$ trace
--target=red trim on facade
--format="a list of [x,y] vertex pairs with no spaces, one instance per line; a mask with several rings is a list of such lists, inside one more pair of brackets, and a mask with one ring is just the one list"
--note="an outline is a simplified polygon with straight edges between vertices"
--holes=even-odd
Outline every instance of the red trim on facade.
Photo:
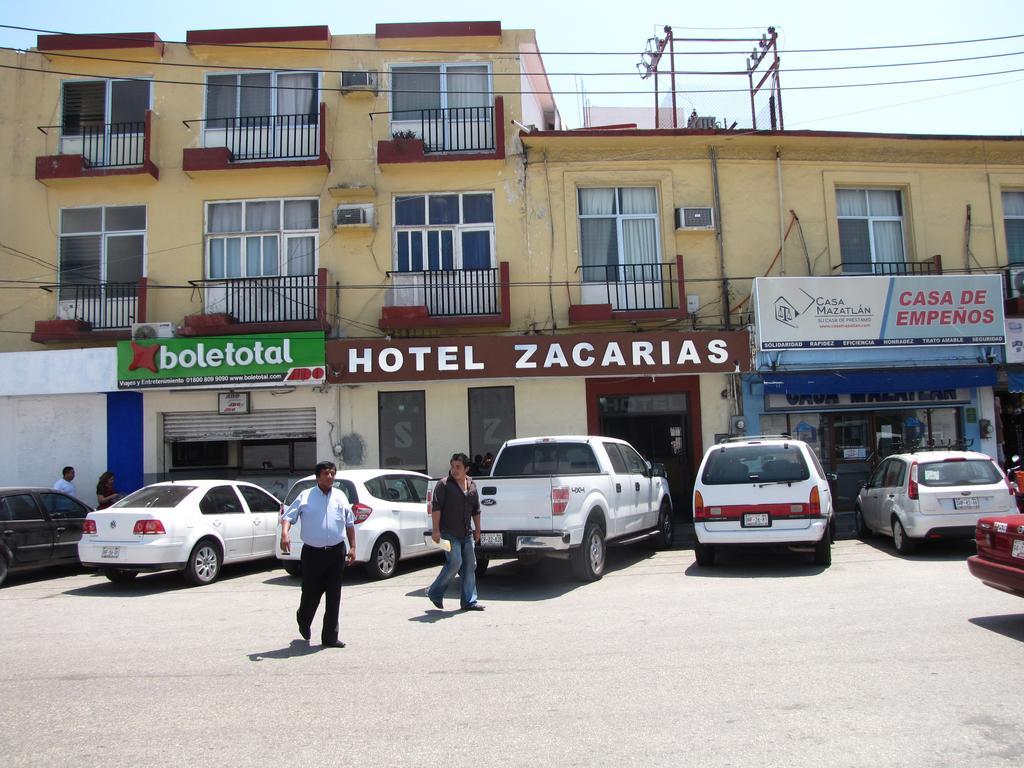
[[449,152],[425,153],[422,139],[396,139],[377,141],[377,165],[395,164],[489,160],[504,160],[506,156],[505,145],[505,134],[503,97],[496,97],[494,107],[495,151],[488,153],[467,153]]
[[187,325],[187,321],[178,330],[177,335],[183,337],[191,337],[233,335],[277,333],[290,333],[310,331],[322,331],[326,333],[330,330],[330,324],[319,321],[290,321],[259,323],[235,323],[230,321],[225,324],[197,325]]
[[36,156],[36,179],[44,184],[47,180],[148,174],[159,180],[159,170],[151,159],[152,135],[152,111],[147,110],[145,114],[144,131],[143,161],[141,165],[135,166],[109,168],[105,167],[93,168],[88,166],[83,155],[77,154],[42,156]]
[[236,45],[262,43],[307,42],[330,43],[331,34],[328,25],[250,28],[201,30],[191,30],[186,33],[186,44],[191,45]]
[[467,327],[502,327],[507,328],[511,326],[510,288],[510,271],[508,262],[502,261],[499,265],[499,285],[501,310],[499,314],[434,317],[430,316],[426,306],[410,306],[382,307],[379,327],[384,330]]
[[613,310],[612,305],[607,303],[593,304],[570,304],[568,312],[568,319],[570,324],[581,324],[597,322],[606,322],[614,320],[641,320],[678,319],[687,317],[685,298],[685,282],[683,272],[683,257],[677,254],[675,258],[677,271],[676,286],[678,307],[659,310],[643,310],[617,311]]
[[40,52],[55,51],[129,49],[142,49],[149,48],[158,49],[162,56],[165,45],[155,32],[133,33],[58,34],[37,35],[37,48]]
[[130,338],[130,329],[101,330],[93,330],[90,324],[82,321],[74,320],[47,320],[45,321],[36,321],[30,339],[36,343],[43,343],[94,341],[111,341],[126,340]]
[[500,37],[502,33],[500,21],[477,21],[473,22],[436,22],[414,23],[380,23],[376,25],[375,37],[379,39],[414,38],[431,37],[452,37],[487,36]]

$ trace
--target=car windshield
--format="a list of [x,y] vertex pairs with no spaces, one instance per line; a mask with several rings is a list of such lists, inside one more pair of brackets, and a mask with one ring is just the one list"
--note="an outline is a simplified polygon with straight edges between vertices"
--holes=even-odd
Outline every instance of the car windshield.
[[971,459],[969,460],[952,460],[924,463],[919,464],[918,481],[921,485],[932,487],[942,487],[968,485],[985,485],[999,483],[1002,479],[1001,474],[993,461],[984,459]]
[[792,443],[777,444],[729,446],[714,449],[709,456],[703,472],[702,480],[704,484],[710,485],[757,482],[797,482],[809,479],[808,467],[799,449]]
[[[297,481],[289,490],[285,499],[284,503],[286,507],[291,504],[300,493],[316,485],[316,480],[312,478]],[[353,484],[345,480],[336,478],[334,482],[334,487],[343,490],[351,504],[358,499]]]
[[111,508],[121,507],[144,508],[172,508],[176,506],[197,487],[196,486],[175,484],[167,486],[151,486],[143,488],[116,502]]

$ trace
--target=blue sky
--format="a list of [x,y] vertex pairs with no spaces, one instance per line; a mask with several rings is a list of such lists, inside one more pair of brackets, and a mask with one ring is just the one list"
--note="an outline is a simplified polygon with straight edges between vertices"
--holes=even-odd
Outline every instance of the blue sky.
[[[502,5],[450,0],[425,11],[423,3],[398,0],[383,4],[312,0],[280,6],[231,0],[131,3],[93,0],[87,3],[60,0],[40,5],[6,1],[0,4],[0,24],[75,32],[155,32],[166,40],[182,40],[187,29],[327,24],[334,34],[372,33],[376,22],[499,20],[505,28],[535,28],[551,79],[564,120],[571,128],[581,124],[581,87],[592,105],[654,108],[653,83],[637,76],[635,66],[647,41],[671,24],[677,37],[757,37],[771,24],[780,31],[785,128],[913,133],[1022,135],[1024,128],[1024,36],[997,41],[886,50],[800,54],[797,50],[916,44],[1024,35],[1024,2],[1013,0],[940,1],[931,3],[866,0],[832,4],[799,0],[774,2],[685,3],[650,0],[638,6],[601,0],[580,4],[527,0]],[[721,115],[741,107],[744,94],[712,95],[693,92],[704,88],[744,87],[745,78],[680,77],[691,93],[680,96],[680,109],[695,108],[702,114]],[[745,57],[696,55],[710,47],[679,43],[677,70],[743,69]],[[801,90],[806,86],[955,77],[963,79],[889,86]],[[956,58],[974,60],[910,66],[797,73],[796,68],[869,66]],[[34,45],[36,34],[0,28],[0,45],[22,48]],[[749,44],[722,44],[717,50],[748,50]],[[618,55],[584,55],[596,51],[622,53]],[[981,78],[963,76],[1003,71]],[[661,89],[668,89],[668,77],[662,77]],[[629,94],[604,94],[600,91],[625,91]]]

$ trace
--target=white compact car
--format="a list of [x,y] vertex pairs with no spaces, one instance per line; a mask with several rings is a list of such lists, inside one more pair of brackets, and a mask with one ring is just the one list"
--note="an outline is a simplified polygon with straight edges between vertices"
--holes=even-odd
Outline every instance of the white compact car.
[[878,465],[858,494],[855,509],[857,535],[864,539],[875,532],[892,537],[895,548],[901,555],[912,552],[917,542],[928,539],[952,538],[973,539],[978,518],[1016,514],[1016,498],[1005,476],[994,460],[986,454],[970,451],[938,450],[890,455]]
[[[354,512],[356,533],[356,561],[365,564],[368,573],[374,578],[385,579],[395,575],[398,561],[442,551],[424,539],[424,531],[430,527],[430,519],[427,515],[427,494],[430,477],[414,471],[378,469],[338,470],[333,484],[346,493]],[[291,549],[288,555],[281,552],[279,530],[275,540],[275,554],[282,562],[288,573],[296,576],[301,574],[301,520],[291,527]],[[316,476],[310,475],[295,482],[287,493],[284,509],[303,491],[316,485]]]
[[89,513],[78,546],[79,557],[83,565],[100,569],[113,582],[128,582],[143,571],[181,570],[190,583],[201,586],[217,579],[223,564],[273,556],[276,527],[282,508],[280,501],[260,487],[246,482],[217,480],[163,482],[144,487],[106,509]]
[[805,442],[785,436],[761,436],[731,439],[708,448],[699,469],[693,497],[694,522],[697,541],[695,552],[698,566],[714,565],[716,551],[725,547],[757,545],[776,545],[799,551],[813,551],[814,564],[831,565],[831,545],[835,531],[835,517],[829,480],[813,450]]

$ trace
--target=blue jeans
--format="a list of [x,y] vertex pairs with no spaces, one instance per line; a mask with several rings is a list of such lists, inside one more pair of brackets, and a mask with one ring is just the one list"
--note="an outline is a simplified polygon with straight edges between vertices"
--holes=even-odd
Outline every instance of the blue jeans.
[[472,534],[462,539],[446,533],[441,536],[451,543],[451,550],[446,553],[446,562],[438,576],[427,590],[427,595],[431,600],[440,601],[443,597],[450,583],[458,572],[461,577],[461,607],[465,608],[477,601],[476,582],[475,571],[476,561]]

